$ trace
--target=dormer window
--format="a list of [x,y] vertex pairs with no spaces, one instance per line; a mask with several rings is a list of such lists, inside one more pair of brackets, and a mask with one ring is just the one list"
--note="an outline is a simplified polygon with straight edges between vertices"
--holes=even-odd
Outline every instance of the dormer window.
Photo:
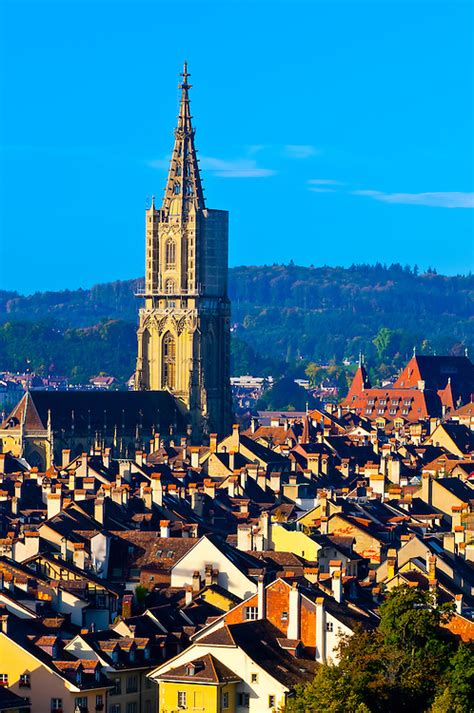
[[192,662],[186,666],[186,674],[189,676],[194,676],[196,672],[196,666]]

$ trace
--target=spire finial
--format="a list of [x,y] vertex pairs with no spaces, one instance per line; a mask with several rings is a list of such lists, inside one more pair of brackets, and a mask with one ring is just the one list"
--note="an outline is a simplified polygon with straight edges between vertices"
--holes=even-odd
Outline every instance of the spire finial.
[[413,357],[417,356],[416,355],[416,344],[413,348]]
[[363,357],[361,349],[359,352],[359,367],[361,367],[363,363]]
[[191,87],[189,86],[187,81],[189,76],[192,76],[187,72],[188,63],[186,59],[183,64],[183,71],[181,75],[183,80],[181,84],[180,83],[180,88],[187,89]]

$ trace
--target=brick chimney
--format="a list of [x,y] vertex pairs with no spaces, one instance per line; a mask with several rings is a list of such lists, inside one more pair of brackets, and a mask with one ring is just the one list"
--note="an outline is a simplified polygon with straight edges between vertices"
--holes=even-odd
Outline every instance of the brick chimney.
[[192,578],[192,591],[196,593],[200,591],[201,587],[201,579],[200,572],[198,571],[194,571]]

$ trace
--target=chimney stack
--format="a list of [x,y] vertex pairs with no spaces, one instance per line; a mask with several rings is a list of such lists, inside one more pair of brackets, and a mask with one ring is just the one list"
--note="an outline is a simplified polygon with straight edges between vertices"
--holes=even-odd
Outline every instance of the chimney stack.
[[289,609],[288,618],[287,639],[300,639],[300,594],[297,583],[294,581],[289,593]]

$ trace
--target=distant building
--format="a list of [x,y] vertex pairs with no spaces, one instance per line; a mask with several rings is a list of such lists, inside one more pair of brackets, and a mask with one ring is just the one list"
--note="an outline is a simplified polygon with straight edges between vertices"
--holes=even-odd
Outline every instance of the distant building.
[[100,375],[90,378],[89,382],[94,388],[107,390],[114,386],[118,380],[114,376]]
[[450,356],[413,356],[392,386],[373,388],[364,365],[361,360],[347,396],[342,403],[343,407],[370,420],[377,420],[382,427],[388,421],[400,420],[414,422],[432,417],[440,417],[470,401],[474,388],[474,366],[467,356],[460,357]]

